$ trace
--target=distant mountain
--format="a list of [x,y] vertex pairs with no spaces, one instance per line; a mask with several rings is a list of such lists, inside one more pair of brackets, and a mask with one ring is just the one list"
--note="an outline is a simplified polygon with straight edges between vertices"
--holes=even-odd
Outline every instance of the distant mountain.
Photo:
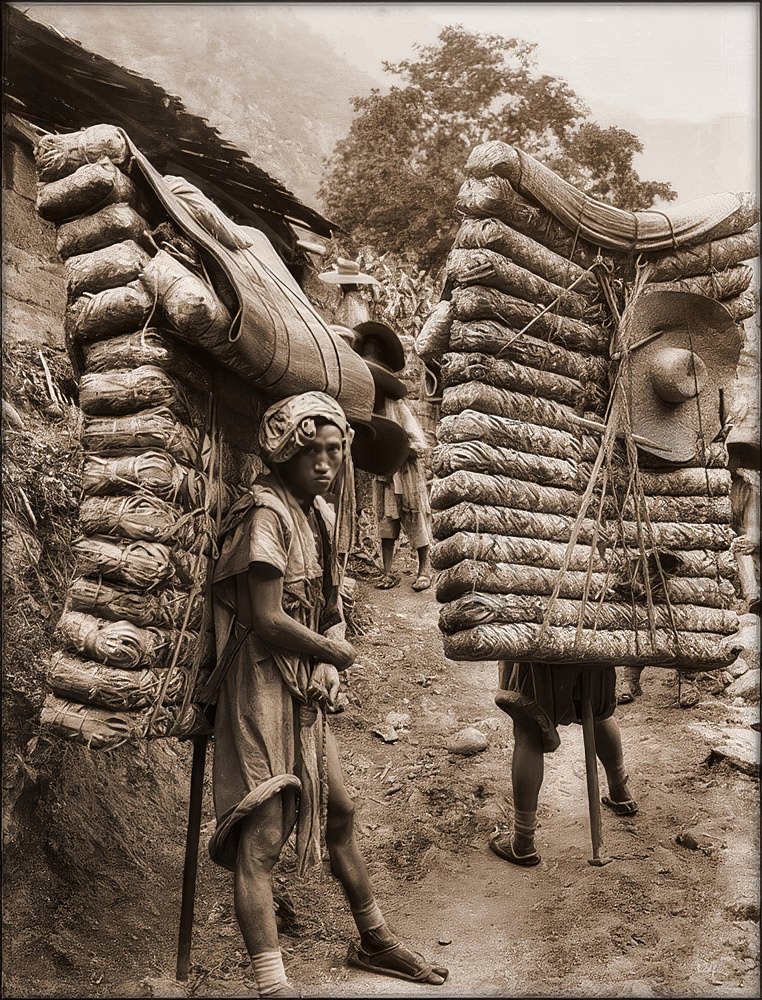
[[[336,54],[323,36],[313,33],[292,8],[269,5],[217,5],[212,32],[209,8],[199,4],[16,4],[32,18],[57,28],[87,48],[151,79],[181,99],[189,111],[207,119],[226,138],[249,153],[254,162],[283,183],[307,204],[321,209],[316,193],[324,161],[349,128],[353,114],[351,97],[368,93],[378,82]],[[146,37],[151,39],[151,51],[144,49]]]

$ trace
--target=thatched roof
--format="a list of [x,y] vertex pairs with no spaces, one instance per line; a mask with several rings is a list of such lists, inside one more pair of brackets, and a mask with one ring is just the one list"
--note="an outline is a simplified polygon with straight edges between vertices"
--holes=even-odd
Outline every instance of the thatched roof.
[[227,211],[267,232],[280,251],[288,256],[295,248],[295,237],[290,222],[326,238],[337,227],[308,206],[251,161],[247,152],[236,148],[204,119],[188,112],[180,99],[144,77],[88,50],[56,29],[34,21],[15,8],[3,4],[3,19],[5,55],[4,109],[49,132],[73,132],[93,124],[106,123],[121,127],[161,172],[182,173]]

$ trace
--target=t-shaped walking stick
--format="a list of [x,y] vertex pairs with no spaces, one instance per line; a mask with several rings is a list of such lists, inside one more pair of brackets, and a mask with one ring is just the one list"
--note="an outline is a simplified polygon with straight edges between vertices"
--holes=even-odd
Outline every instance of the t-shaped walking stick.
[[600,796],[595,739],[595,732],[591,693],[591,668],[585,668],[582,673],[582,724],[586,771],[588,801],[593,855],[589,860],[590,865],[600,867],[610,862],[611,858],[601,858],[601,849],[603,845],[601,822]]

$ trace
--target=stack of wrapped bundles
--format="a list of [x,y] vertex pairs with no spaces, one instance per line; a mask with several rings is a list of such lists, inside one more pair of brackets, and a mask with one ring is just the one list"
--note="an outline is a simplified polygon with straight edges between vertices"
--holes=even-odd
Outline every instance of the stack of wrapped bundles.
[[83,460],[79,536],[74,543],[75,570],[57,632],[60,648],[50,661],[47,678],[50,689],[41,722],[56,734],[102,748],[113,748],[132,736],[180,734],[194,719],[193,693],[210,663],[210,635],[202,612],[218,518],[223,512],[222,445],[210,403],[210,376],[195,352],[181,341],[212,327],[227,331],[231,317],[202,274],[188,266],[188,247],[164,227],[164,249],[158,250],[155,236],[162,219],[129,176],[131,155],[123,132],[107,126],[96,126],[75,134],[43,137],[35,153],[39,174],[37,210],[57,226],[57,250],[64,262],[69,292],[64,332],[79,375]]
[[426,362],[439,366],[443,394],[432,485],[433,555],[446,656],[456,660],[541,660],[556,663],[655,665],[704,670],[727,665],[735,657],[728,639],[738,628],[729,476],[724,444],[714,441],[723,421],[709,404],[696,446],[671,455],[669,446],[636,428],[631,419],[639,394],[632,391],[635,359],[669,326],[659,318],[666,295],[651,297],[647,318],[657,331],[642,336],[644,306],[653,292],[684,294],[727,341],[722,347],[725,378],[733,379],[741,342],[733,344],[736,323],[754,315],[758,302],[749,290],[751,271],[743,262],[758,253],[757,211],[749,195],[719,195],[664,213],[626,213],[587,198],[533,159],[500,141],[475,148],[466,166],[466,179],[457,198],[463,219],[446,266],[444,297],[421,330],[415,349]]

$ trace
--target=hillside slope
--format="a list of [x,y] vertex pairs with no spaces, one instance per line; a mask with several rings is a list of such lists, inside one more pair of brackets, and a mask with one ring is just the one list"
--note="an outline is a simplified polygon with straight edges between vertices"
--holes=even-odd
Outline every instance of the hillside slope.
[[[207,119],[222,135],[250,153],[256,163],[286,185],[306,203],[319,208],[316,192],[325,159],[346,133],[352,118],[351,96],[368,94],[375,81],[339,56],[290,9],[267,5],[220,5],[216,7],[213,32],[203,5],[135,5],[126,31],[123,5],[40,4],[22,8],[34,20],[54,26],[89,49],[148,77],[181,98],[188,110]],[[150,52],[145,49],[145,38],[151,38]]]

